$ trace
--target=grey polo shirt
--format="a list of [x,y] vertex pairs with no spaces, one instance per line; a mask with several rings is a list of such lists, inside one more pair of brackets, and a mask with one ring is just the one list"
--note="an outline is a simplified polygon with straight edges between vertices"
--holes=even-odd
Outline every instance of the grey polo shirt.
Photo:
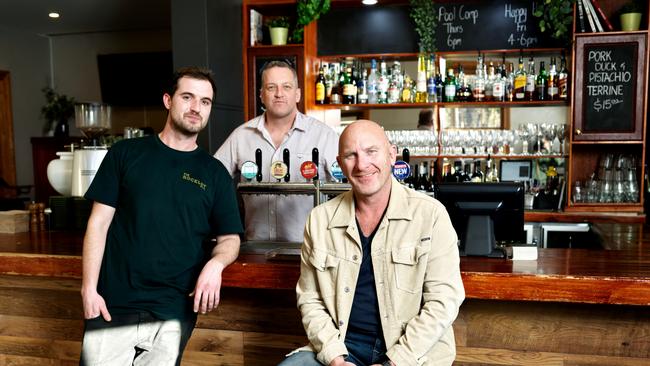
[[[255,161],[255,152],[258,147],[262,150],[262,173],[264,182],[273,182],[278,181],[270,176],[269,168],[273,161],[283,161],[283,149],[288,148],[290,152],[290,177],[292,182],[307,182],[300,173],[300,167],[303,162],[311,160],[313,147],[317,147],[319,151],[319,176],[329,181],[333,180],[330,170],[331,164],[336,161],[338,150],[338,136],[332,128],[313,118],[298,112],[293,126],[277,149],[273,144],[270,133],[266,129],[264,123],[264,114],[253,119],[236,128],[214,155],[226,168],[235,179],[243,181],[239,170],[245,161]],[[308,215],[313,206],[313,196],[305,195],[243,195],[245,214],[245,231],[247,240],[262,240],[302,242],[304,226]]]

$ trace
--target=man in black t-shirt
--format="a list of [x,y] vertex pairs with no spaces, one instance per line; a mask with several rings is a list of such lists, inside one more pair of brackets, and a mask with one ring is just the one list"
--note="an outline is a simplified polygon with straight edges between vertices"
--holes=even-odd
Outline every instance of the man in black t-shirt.
[[84,240],[82,293],[85,327],[81,358],[81,365],[179,365],[183,351],[195,325],[197,312],[206,313],[216,308],[219,302],[222,270],[237,258],[240,243],[239,234],[243,232],[231,178],[223,165],[196,145],[197,134],[207,125],[215,89],[210,71],[194,68],[186,68],[176,71],[171,89],[163,95],[163,102],[168,111],[165,127],[159,135],[121,141],[112,145],[84,198],[94,201]]

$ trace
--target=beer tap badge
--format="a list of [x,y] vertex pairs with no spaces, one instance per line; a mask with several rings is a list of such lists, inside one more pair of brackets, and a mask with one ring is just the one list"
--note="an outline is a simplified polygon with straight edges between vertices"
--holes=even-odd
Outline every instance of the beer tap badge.
[[301,174],[305,179],[310,180],[312,179],[317,175],[318,169],[315,163],[311,161],[305,161],[300,165],[300,170]]
[[270,168],[271,176],[275,178],[279,181],[283,179],[288,172],[288,168],[286,164],[284,162],[280,161],[273,161]]
[[339,165],[337,161],[335,161],[331,164],[330,169],[331,173],[334,178],[338,181],[342,181],[345,177],[342,170]]
[[251,161],[245,161],[242,165],[240,171],[241,171],[241,175],[246,181],[250,181],[255,178],[257,174],[258,168],[257,164]]
[[394,163],[393,168],[393,174],[397,180],[401,181],[410,176],[411,170],[411,169],[408,163],[407,163],[403,161],[399,160]]

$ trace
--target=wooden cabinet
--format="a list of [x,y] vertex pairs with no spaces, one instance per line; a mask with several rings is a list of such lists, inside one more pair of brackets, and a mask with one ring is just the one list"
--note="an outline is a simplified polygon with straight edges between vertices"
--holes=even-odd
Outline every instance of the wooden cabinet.
[[[570,145],[570,165],[568,179],[569,185],[567,211],[587,212],[602,211],[629,212],[644,213],[644,178],[646,166],[646,138],[648,83],[648,9],[646,9],[640,31],[622,32],[574,33],[574,60],[573,69],[575,80],[572,92],[572,129]],[[623,170],[632,173],[624,175],[625,185],[623,189],[637,196],[635,202],[615,202],[594,196],[591,192],[595,189],[599,192],[608,185],[606,176],[615,176],[610,181],[616,186]],[[605,14],[617,29],[618,23],[615,14],[626,1],[620,0],[604,0],[599,2]],[[580,186],[580,195],[576,194],[576,184]],[[627,162],[625,168],[620,167],[621,161]],[[591,194],[590,199],[585,200],[586,194]]]

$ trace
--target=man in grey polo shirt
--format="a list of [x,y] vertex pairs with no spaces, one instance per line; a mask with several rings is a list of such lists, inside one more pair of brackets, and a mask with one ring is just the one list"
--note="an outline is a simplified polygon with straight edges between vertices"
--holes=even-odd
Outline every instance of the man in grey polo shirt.
[[[319,148],[319,177],[332,180],[330,165],[336,161],[338,142],[338,136],[333,129],[321,122],[298,111],[297,105],[301,97],[296,71],[286,62],[272,60],[261,71],[262,86],[260,90],[260,97],[265,107],[265,112],[235,129],[215,154],[234,178],[241,179],[240,168],[245,161],[255,162],[255,151],[259,148],[262,152],[262,170],[264,182],[276,182],[269,174],[272,161],[283,161],[283,151],[286,147],[290,153],[290,177],[293,182],[306,182],[300,173],[301,164],[312,159],[312,148]],[[245,223],[246,239],[302,242],[304,225],[309,212],[313,206],[313,197],[305,195],[244,195]]]

